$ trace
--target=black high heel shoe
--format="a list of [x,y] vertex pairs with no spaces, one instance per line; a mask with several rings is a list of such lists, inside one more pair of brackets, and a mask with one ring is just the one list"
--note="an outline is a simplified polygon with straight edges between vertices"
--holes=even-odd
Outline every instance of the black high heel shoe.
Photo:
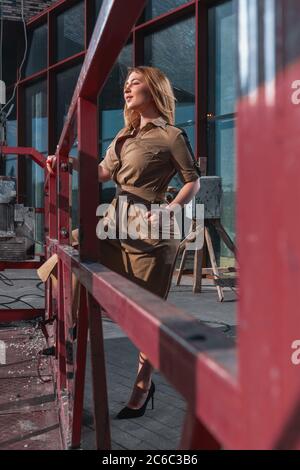
[[151,385],[146,399],[145,402],[141,408],[137,409],[133,409],[126,406],[120,411],[116,417],[116,419],[126,419],[135,418],[143,416],[146,410],[149,400],[152,399],[152,411],[154,408],[154,400],[155,386],[154,382],[151,381]]

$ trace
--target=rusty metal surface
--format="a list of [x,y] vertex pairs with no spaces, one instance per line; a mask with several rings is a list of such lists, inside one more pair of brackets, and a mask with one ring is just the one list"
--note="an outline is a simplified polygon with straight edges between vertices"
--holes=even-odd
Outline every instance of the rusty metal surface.
[[54,450],[62,448],[59,427],[59,423],[49,358],[43,357],[39,362],[39,351],[47,346],[45,340],[40,330],[36,329],[35,322],[10,325],[0,326],[0,341],[4,341],[6,352],[6,359],[4,364],[0,364],[0,449],[31,450],[40,450],[44,449]]

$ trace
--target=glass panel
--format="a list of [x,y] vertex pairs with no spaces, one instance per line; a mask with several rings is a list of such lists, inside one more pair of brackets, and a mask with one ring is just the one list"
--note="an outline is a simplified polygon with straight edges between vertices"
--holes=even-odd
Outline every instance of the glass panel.
[[[235,237],[235,210],[236,188],[236,160],[235,137],[235,119],[222,119],[216,122],[215,138],[216,170],[216,174],[222,177],[222,187],[223,191],[222,212],[221,221],[227,232],[233,240]],[[221,264],[226,264],[233,257],[232,252],[222,243],[220,247]]]
[[83,64],[79,64],[71,68],[63,71],[57,74],[56,79],[56,110],[55,114],[56,132],[56,139],[58,143],[63,128],[64,122],[67,116],[68,111],[81,68]]
[[29,33],[28,44],[28,58],[26,62],[25,69],[25,76],[29,76],[47,67],[47,33],[48,29],[46,24],[35,29]]
[[[225,229],[234,241],[235,235],[236,176],[236,161],[235,130],[236,120],[235,116],[237,95],[236,69],[237,65],[237,24],[235,1],[230,1],[209,9],[209,92],[208,100],[209,104],[208,111],[214,116],[208,121],[209,167],[209,174],[214,174],[222,177],[223,198],[221,222]],[[234,264],[234,259],[232,253],[224,244],[219,242],[219,238],[215,237],[215,242],[218,246],[220,257],[219,264],[224,266]]]
[[[191,17],[154,33],[145,37],[145,65],[155,66],[161,69],[168,77],[172,83],[177,101],[176,106],[175,121],[176,125],[185,129],[187,133],[193,149],[195,138],[194,134],[195,86],[195,18]],[[177,174],[169,184],[179,188],[183,185]]]
[[17,176],[17,161],[16,156],[12,155],[6,155],[4,163],[4,172],[6,176],[15,177]]
[[[16,111],[16,107],[14,106],[7,120],[7,132],[6,137],[7,145],[12,147],[17,145],[17,130]],[[16,177],[17,169],[17,158],[13,155],[7,155],[5,158],[5,164],[4,171],[5,175],[10,176]],[[15,105],[15,100],[13,102]]]
[[[106,83],[102,92],[99,96],[100,118],[100,136],[99,149],[101,158],[105,156],[106,150],[112,140],[120,129],[124,127],[123,108],[124,108],[123,89],[124,84],[127,73],[128,67],[132,66],[132,45],[129,44],[124,47],[119,56]],[[114,195],[115,191],[115,184],[113,181],[109,181],[102,184],[102,200],[106,202],[110,201]]]
[[44,214],[42,213],[36,213],[35,216],[35,238],[36,242],[35,247],[35,254],[40,254],[44,252]]
[[236,23],[237,19],[234,4],[235,2],[230,1],[213,8],[209,8],[209,84],[213,84],[214,93],[210,93],[209,111],[214,110],[214,115],[223,115],[235,112],[237,85],[236,76],[237,78],[237,38]]
[[157,0],[148,0],[147,5],[145,9],[145,16],[146,20],[147,20],[160,15],[169,11],[177,7],[189,2],[191,0],[163,0],[165,1]]
[[[41,81],[29,86],[25,90],[25,106],[26,140],[25,145],[34,147],[46,156],[48,152],[48,130],[47,107],[47,92],[46,81]],[[34,207],[44,207],[44,170],[38,165],[28,158],[26,164],[26,186],[27,190],[26,199],[26,205]],[[43,251],[42,247],[44,234],[41,214],[36,214],[36,238],[37,242],[35,248],[35,252],[39,253]]]
[[[72,211],[71,215],[72,221],[72,230],[76,228],[78,228],[79,224],[78,203],[78,171],[73,170],[72,173],[72,177],[71,181],[72,187],[72,202],[71,200]],[[70,155],[74,158],[78,158],[78,141],[77,136],[76,138],[69,154]],[[77,130],[77,126],[75,125],[75,129]]]
[[56,38],[57,50],[56,59],[59,61],[80,52],[84,49],[84,5],[82,1],[57,16],[57,31]]
[[[42,153],[47,154],[48,138],[47,100],[46,92],[47,94],[46,81],[41,81],[29,86],[25,89],[25,101],[26,117],[25,121],[26,125],[26,146],[32,146]],[[43,203],[43,187],[44,173],[43,169],[33,162],[28,159],[27,164],[27,204],[36,207],[42,207]]]
[[[75,87],[77,83],[78,77],[81,70],[82,64],[78,64],[78,65],[62,72],[58,73],[56,77],[56,100],[57,98],[55,115],[56,129],[56,140],[59,141],[59,140],[68,111],[73,95]],[[79,223],[78,216],[78,172],[73,171],[72,176],[72,228],[77,228]],[[77,157],[78,155],[78,144],[76,139],[70,152],[70,156]]]

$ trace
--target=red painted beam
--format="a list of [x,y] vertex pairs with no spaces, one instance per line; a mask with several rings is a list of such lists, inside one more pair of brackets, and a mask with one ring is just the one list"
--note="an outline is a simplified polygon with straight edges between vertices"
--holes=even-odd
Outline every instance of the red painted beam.
[[28,147],[14,147],[3,146],[1,149],[2,153],[8,155],[8,154],[17,155],[26,155],[31,156],[34,161],[40,166],[44,169],[46,162],[46,157],[35,149],[36,148]]
[[45,315],[45,309],[0,309],[0,323],[5,322],[11,322],[27,320],[31,320],[38,317],[44,317]]
[[19,261],[21,262],[13,261],[1,261],[0,264],[0,271],[4,271],[6,269],[38,269],[44,261]]
[[[246,434],[244,439],[248,449],[270,449],[276,447],[278,437],[284,443],[283,429],[296,413],[300,389],[300,365],[296,366],[291,360],[293,342],[300,339],[300,317],[299,313],[300,297],[300,251],[299,236],[300,226],[299,211],[300,189],[299,181],[300,167],[299,151],[300,137],[299,131],[300,107],[292,102],[292,83],[300,74],[300,59],[277,74],[275,83],[260,86],[252,95],[243,98],[238,105],[238,177],[239,181],[238,210],[238,235],[240,278],[240,300],[238,308],[240,355],[240,377],[245,409],[250,410],[245,419]],[[300,449],[299,413],[298,424],[294,430],[295,436],[291,449]],[[263,269],[257,269],[258,264],[263,263]]]

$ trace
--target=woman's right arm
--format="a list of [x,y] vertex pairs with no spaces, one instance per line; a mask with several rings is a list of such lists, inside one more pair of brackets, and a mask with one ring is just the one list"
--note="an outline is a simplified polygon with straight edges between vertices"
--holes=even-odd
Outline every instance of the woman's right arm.
[[[100,164],[98,166],[98,181],[100,182],[104,182],[110,180],[111,178],[110,172],[106,169]],[[56,162],[57,160],[55,155],[49,155],[46,161],[46,166],[48,170],[51,174],[54,174],[56,169]],[[73,167],[74,170],[78,171],[78,160],[74,158],[70,157],[69,158],[70,162],[72,163]]]
[[110,172],[106,169],[100,164],[98,166],[98,181],[101,182],[105,182],[111,179],[111,177]]

